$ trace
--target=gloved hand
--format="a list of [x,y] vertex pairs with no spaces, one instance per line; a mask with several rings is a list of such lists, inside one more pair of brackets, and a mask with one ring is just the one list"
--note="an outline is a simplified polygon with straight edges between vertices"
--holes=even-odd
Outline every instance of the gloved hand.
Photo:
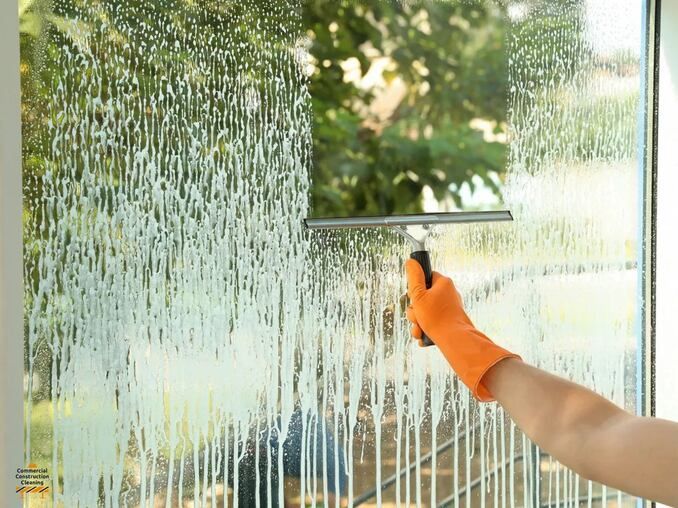
[[433,271],[431,289],[426,288],[424,272],[417,261],[410,259],[406,263],[408,283],[408,293],[411,304],[407,309],[407,318],[413,323],[411,331],[413,336],[421,342],[422,330],[428,335],[445,357],[460,378],[478,400],[487,402],[495,400],[482,383],[483,377],[491,367],[503,359],[520,357],[498,346],[475,327],[464,310],[461,298],[451,279]]

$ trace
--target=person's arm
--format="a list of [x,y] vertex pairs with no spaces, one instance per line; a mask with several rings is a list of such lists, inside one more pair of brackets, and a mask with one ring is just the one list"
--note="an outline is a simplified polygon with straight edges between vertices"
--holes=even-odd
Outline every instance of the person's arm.
[[483,378],[483,383],[523,432],[542,449],[585,478],[617,488],[628,493],[678,507],[678,423],[654,418],[645,418],[632,415],[588,389],[514,359],[506,359],[493,366]]
[[410,260],[406,264],[408,279],[408,292],[411,302],[407,315],[412,323],[412,335],[420,340],[423,330],[430,337],[460,378],[480,401],[488,401],[496,399],[531,440],[558,460],[584,477],[618,488],[629,493],[678,507],[678,423],[633,416],[590,390],[526,364],[516,355],[497,345],[475,327],[463,308],[462,301],[451,280],[434,272],[432,288],[426,289],[423,271],[416,261]]

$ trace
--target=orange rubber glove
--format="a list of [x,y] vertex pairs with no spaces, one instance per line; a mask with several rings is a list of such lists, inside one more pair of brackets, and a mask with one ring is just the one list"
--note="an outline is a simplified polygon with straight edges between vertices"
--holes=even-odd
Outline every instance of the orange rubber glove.
[[491,367],[503,359],[520,357],[502,348],[494,343],[474,326],[464,310],[461,298],[451,279],[436,272],[432,274],[432,288],[426,289],[424,272],[417,261],[410,259],[405,264],[408,281],[408,293],[411,304],[407,310],[407,318],[413,323],[411,331],[413,336],[421,342],[422,330],[428,335],[445,357],[462,381],[471,391],[474,397],[483,402],[495,400],[482,382],[483,377]]

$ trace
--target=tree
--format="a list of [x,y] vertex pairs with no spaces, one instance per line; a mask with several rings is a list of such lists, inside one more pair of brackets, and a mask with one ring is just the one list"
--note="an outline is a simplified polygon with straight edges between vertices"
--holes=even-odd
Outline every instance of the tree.
[[[502,132],[506,118],[506,96],[507,78],[505,48],[506,17],[500,7],[489,3],[433,2],[402,3],[397,1],[337,2],[314,0],[304,5],[302,25],[307,27],[314,67],[310,79],[314,123],[313,142],[313,213],[317,215],[365,214],[421,211],[423,186],[429,185],[439,201],[449,196],[459,201],[459,189],[464,182],[473,186],[473,176],[480,176],[486,185],[498,190],[488,173],[503,174],[505,161],[505,144],[485,139],[482,131],[470,126],[473,119],[481,118]],[[395,84],[404,90],[389,113],[378,115],[370,108],[383,89]],[[353,64],[362,78],[385,64],[382,84],[365,87],[356,80],[349,81],[348,65]]]

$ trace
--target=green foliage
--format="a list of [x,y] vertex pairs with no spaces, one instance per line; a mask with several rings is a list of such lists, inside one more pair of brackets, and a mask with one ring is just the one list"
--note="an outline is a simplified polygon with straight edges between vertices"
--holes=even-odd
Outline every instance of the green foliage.
[[[430,186],[438,199],[449,197],[458,198],[457,190],[465,182],[472,185],[472,176],[479,175],[489,187],[494,185],[487,172],[503,173],[505,158],[505,144],[485,140],[482,132],[468,125],[475,118],[485,119],[502,129],[506,118],[505,14],[491,3],[423,2],[412,4],[375,0],[360,3],[308,1],[303,11],[303,25],[308,28],[315,68],[310,80],[314,122],[313,199],[314,215],[328,215],[413,212],[421,210],[421,193],[425,185]],[[387,114],[378,114],[370,107],[377,97],[378,87],[363,87],[346,79],[345,62],[350,58],[358,60],[360,77],[372,72],[385,60],[389,62],[382,75],[386,85],[399,82],[402,93]]]
[[[303,4],[301,26],[312,40],[309,48],[316,68],[309,81],[314,123],[313,202],[315,214],[356,214],[419,211],[423,185],[430,185],[439,199],[456,193],[449,191],[479,174],[489,186],[488,171],[503,172],[505,155],[504,145],[485,141],[481,132],[468,126],[473,118],[483,118],[502,128],[505,118],[506,74],[504,49],[505,17],[498,7],[470,3],[425,1],[411,6],[389,0],[360,3],[310,0]],[[27,215],[39,213],[41,181],[50,144],[47,127],[50,86],[64,70],[56,67],[56,53],[64,42],[64,21],[78,9],[79,1],[58,3],[53,12],[50,0],[20,0],[25,191]],[[387,115],[377,115],[369,109],[379,90],[346,81],[342,63],[356,57],[363,77],[380,58],[391,62],[382,72],[384,83],[400,82],[403,90],[397,104]],[[169,16],[179,3],[186,10],[183,0],[170,0],[159,6],[138,1],[98,3],[101,16],[123,16],[126,24],[153,26],[158,9]],[[212,13],[235,18],[243,6],[235,2],[199,2],[206,30],[217,30]],[[141,84],[152,88],[164,65],[173,65],[160,56],[155,63],[158,68],[136,69]],[[271,9],[272,19],[259,25],[269,42],[283,23],[277,19],[285,9]],[[254,31],[240,26],[244,40],[256,44]],[[256,73],[256,62],[252,62],[252,78],[255,85],[263,78]],[[140,37],[149,35],[140,30]]]

